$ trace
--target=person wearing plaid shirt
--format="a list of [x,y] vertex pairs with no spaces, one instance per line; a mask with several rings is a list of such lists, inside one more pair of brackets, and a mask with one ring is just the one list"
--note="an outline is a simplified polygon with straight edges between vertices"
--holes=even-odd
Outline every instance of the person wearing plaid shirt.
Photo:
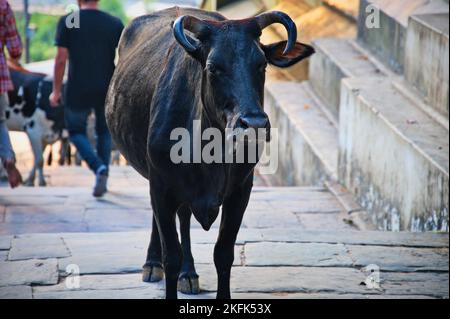
[[17,31],[14,15],[7,1],[5,0],[0,0],[0,44],[1,48],[0,53],[0,94],[3,94],[13,89],[13,85],[9,73],[4,52],[4,47],[8,48],[9,55],[11,59],[17,61],[20,59],[22,52],[22,45],[20,37]]
[[5,112],[8,105],[8,97],[7,92],[14,89],[10,76],[5,56],[4,49],[6,46],[12,63],[18,64],[22,53],[22,46],[20,37],[17,31],[14,15],[9,4],[6,0],[0,0],[0,158],[7,172],[9,182],[12,187],[16,187],[21,183],[22,179],[20,174],[15,165],[15,155],[11,143],[6,125],[6,119]]

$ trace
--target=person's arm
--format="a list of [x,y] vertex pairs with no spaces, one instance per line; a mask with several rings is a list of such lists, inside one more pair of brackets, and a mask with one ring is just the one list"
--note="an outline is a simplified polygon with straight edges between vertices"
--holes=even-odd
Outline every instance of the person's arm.
[[53,91],[50,97],[50,104],[54,107],[58,106],[61,98],[62,87],[63,83],[66,66],[69,54],[68,49],[62,47],[58,47],[58,51],[55,60],[54,72]]
[[5,23],[6,21],[5,29],[6,27],[5,38],[6,46],[9,53],[10,59],[16,64],[20,64],[19,61],[22,54],[23,49],[21,39],[19,34],[17,30],[16,21],[13,13],[8,3],[7,4],[6,12],[6,16]]
[[53,91],[50,97],[50,102],[51,106],[55,107],[59,105],[62,93],[62,88],[66,66],[67,61],[69,57],[69,46],[70,40],[69,32],[66,26],[65,22],[66,18],[62,17],[59,22],[57,27],[55,39],[55,45],[57,48],[57,54],[55,59],[54,74],[53,87]]

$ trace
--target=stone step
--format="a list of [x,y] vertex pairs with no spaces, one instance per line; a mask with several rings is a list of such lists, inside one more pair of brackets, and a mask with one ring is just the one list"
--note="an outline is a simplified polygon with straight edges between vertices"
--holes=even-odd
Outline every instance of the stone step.
[[[239,239],[235,249],[235,260],[232,270],[232,288],[234,292],[257,293],[303,293],[304,298],[312,297],[316,294],[344,295],[361,298],[367,295],[380,298],[425,296],[448,299],[448,234],[429,233],[334,231],[303,231],[299,228],[275,228],[258,230],[242,228],[239,233]],[[141,282],[142,263],[145,259],[149,234],[149,230],[126,232],[35,234],[10,237],[0,237],[0,242],[5,241],[9,242],[5,250],[10,258],[18,251],[22,252],[21,260],[0,260],[0,298],[31,295],[30,288],[34,298],[127,298],[135,297],[160,298],[164,295],[164,283],[150,284]],[[213,250],[218,234],[218,228],[207,232],[195,228],[192,232],[192,248],[202,290],[208,292],[215,291],[217,279],[213,258]],[[68,289],[69,279],[65,276],[76,264],[80,275],[80,287]],[[369,284],[368,277],[373,272],[380,277],[378,290],[360,283]],[[127,292],[119,295],[113,291]],[[208,241],[199,242],[198,237]]]
[[339,107],[340,101],[341,79],[349,77],[373,77],[386,76],[387,71],[377,63],[367,54],[352,40],[329,38],[325,38],[312,41],[317,53],[312,56],[310,63],[310,81],[313,89],[327,107],[337,123],[339,117]]
[[282,0],[272,9],[270,10],[274,10],[284,12],[288,14],[294,20],[298,18],[313,8],[315,4],[307,3],[306,1],[290,0]]
[[401,77],[392,78],[395,87],[402,95],[406,97],[416,105],[416,106],[420,108],[432,118],[435,122],[443,127],[448,131],[450,126],[448,116],[444,115],[431,105],[427,103],[427,102],[423,95],[420,91],[412,86],[405,78]]
[[339,120],[339,111],[341,87],[341,80],[344,78],[367,77],[384,77],[394,81],[396,89],[411,100],[437,122],[448,130],[449,124],[448,118],[427,103],[428,102],[419,91],[401,77],[395,74],[380,62],[369,52],[363,48],[355,40],[347,40],[328,38],[315,40],[313,44],[316,50],[316,54],[312,56],[310,64],[310,81],[314,91],[321,100],[336,122]]
[[264,3],[259,0],[254,0],[252,1],[236,1],[230,2],[221,7],[218,11],[223,15],[229,19],[244,19],[258,14],[264,11],[265,7]]
[[323,0],[323,4],[327,5],[348,17],[352,19],[356,22],[358,17],[359,7],[359,0]]
[[272,127],[278,129],[279,140],[284,142],[279,143],[279,162],[278,173],[287,185],[296,185],[300,186],[311,185],[322,185],[324,181],[331,179],[336,181],[337,175],[338,141],[338,133],[336,128],[323,110],[323,107],[313,92],[308,82],[301,83],[293,82],[269,82],[266,87],[266,95],[265,108],[271,120]]
[[[331,37],[346,38],[356,38],[356,24],[352,21],[329,7],[324,5],[313,8],[303,5],[301,6],[298,5],[289,7],[284,12],[291,15],[298,28],[298,41],[305,43],[311,43],[312,40],[319,38]],[[296,81],[301,81],[309,79],[309,58],[289,68],[280,70],[288,79]],[[262,43],[266,44],[280,41],[286,39],[286,32],[283,26],[277,25],[265,30],[261,39]]]
[[410,17],[407,33],[405,55],[405,77],[409,83],[417,89],[425,98],[425,100],[429,105],[448,118],[449,116],[449,13],[443,13],[441,14],[417,15]]
[[388,0],[361,0],[358,27],[358,40],[396,72],[403,73],[405,56],[405,47],[408,19],[411,15],[441,13],[448,13],[449,9],[448,4],[441,0],[398,0],[394,1]]
[[448,231],[449,141],[449,131],[437,122],[396,89],[394,82],[385,78],[362,78],[344,79],[342,83],[339,134],[340,134],[339,179],[358,199],[360,204],[373,214],[373,220],[380,228],[388,230],[410,230],[414,231],[433,230]]

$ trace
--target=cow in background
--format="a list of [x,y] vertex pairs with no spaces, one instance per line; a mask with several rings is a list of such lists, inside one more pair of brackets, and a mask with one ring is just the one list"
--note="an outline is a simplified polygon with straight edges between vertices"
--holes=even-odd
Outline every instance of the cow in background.
[[49,101],[49,96],[52,90],[52,79],[44,74],[30,72],[20,67],[15,67],[10,64],[10,71],[15,90],[8,92],[9,102],[9,107],[6,111],[7,126],[10,131],[17,131],[26,133],[30,141],[34,157],[34,164],[29,176],[25,182],[26,186],[34,186],[36,175],[38,172],[39,186],[45,186],[46,183],[43,170],[44,162],[43,153],[47,145],[52,145],[61,139],[63,147],[61,154],[66,155],[69,151],[68,133],[65,129],[64,118],[64,114],[62,105],[55,108],[51,107]]

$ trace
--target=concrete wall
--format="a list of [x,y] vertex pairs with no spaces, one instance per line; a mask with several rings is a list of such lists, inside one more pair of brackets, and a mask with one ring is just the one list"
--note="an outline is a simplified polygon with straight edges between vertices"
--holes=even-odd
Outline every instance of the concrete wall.
[[[269,83],[266,89],[264,108],[270,119],[272,128],[278,128],[279,140],[279,164],[275,179],[281,181],[284,186],[323,186],[325,181],[338,178],[333,165],[337,166],[337,141],[326,142],[327,138],[335,138],[336,134],[324,118],[318,119],[317,107],[304,90],[303,84],[299,84],[294,90],[281,84],[272,87]],[[318,140],[322,139],[325,145],[331,148],[319,150],[310,142],[313,135]],[[317,115],[309,114],[300,119],[298,113],[311,113],[304,109],[304,105]],[[329,144],[336,144],[336,153],[333,149],[335,146]]]
[[[298,29],[298,41],[309,44],[313,40],[319,38],[333,37],[340,38],[356,38],[356,25],[354,22],[327,6],[314,6],[310,5],[305,1],[288,0],[281,3],[273,9],[279,10],[289,14],[296,24]],[[282,72],[288,79],[296,81],[303,81],[309,79],[309,59],[303,62],[305,63],[298,64],[286,69],[280,69],[279,72]],[[264,31],[261,40],[265,44],[281,41],[286,39],[286,30],[282,25],[276,24]]]
[[426,103],[448,118],[449,114],[449,27],[449,13],[445,14],[421,15],[411,17],[408,27],[406,46],[405,73],[405,78],[426,98]]
[[359,79],[347,79],[343,81],[341,96],[340,135],[339,180],[355,195],[362,206],[372,213],[373,220],[381,229],[396,231],[402,230],[421,231],[448,231],[449,187],[449,177],[448,172],[441,168],[432,160],[418,151],[416,146],[396,129],[391,126],[382,113],[366,101],[365,97],[359,97],[359,89],[354,86]]
[[[427,14],[448,12],[448,5],[441,0],[374,0],[361,0],[359,12],[358,27],[358,40],[384,63],[398,73],[402,74],[404,69],[406,34],[408,23],[409,16],[420,14]],[[367,10],[375,7],[379,15],[379,25],[371,26],[366,25],[367,17],[374,17],[373,10]]]
[[380,28],[368,28],[366,25],[366,20],[368,16],[366,12],[367,6],[371,4],[371,1],[365,0],[361,0],[359,17],[358,20],[358,40],[381,60],[393,70],[398,73],[402,73],[403,69],[405,48],[406,28],[400,22],[386,14],[383,10],[379,11],[380,23]]
[[326,102],[325,104],[337,122],[339,118],[340,88],[340,83],[341,79],[347,77],[337,64],[333,61],[324,53],[320,49],[319,45],[315,42],[316,54],[310,59],[310,81],[317,94],[320,95],[321,99]]

